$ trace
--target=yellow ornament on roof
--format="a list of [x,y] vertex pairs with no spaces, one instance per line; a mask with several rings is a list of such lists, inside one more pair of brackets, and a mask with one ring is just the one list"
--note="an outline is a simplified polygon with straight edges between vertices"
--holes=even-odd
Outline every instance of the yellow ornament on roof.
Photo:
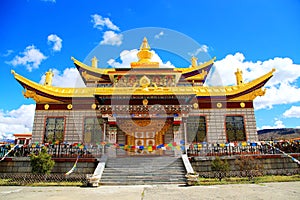
[[139,52],[137,54],[138,60],[139,58],[138,62],[132,62],[131,64],[131,68],[157,68],[159,67],[159,63],[157,62],[152,62],[151,59],[153,55],[153,53],[149,50],[151,49],[146,37],[144,37],[142,44],[141,44]]

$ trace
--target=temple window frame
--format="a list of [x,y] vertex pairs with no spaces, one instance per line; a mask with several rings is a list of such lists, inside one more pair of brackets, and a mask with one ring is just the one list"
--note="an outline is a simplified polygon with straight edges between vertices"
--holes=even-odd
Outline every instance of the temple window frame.
[[[66,117],[62,116],[47,116],[45,119],[44,133],[43,138],[43,142],[46,143],[60,143],[64,142],[66,127]],[[52,128],[47,126],[49,125],[51,119],[54,119],[54,127],[51,129]],[[52,129],[53,134],[53,138],[51,140],[49,137],[50,133],[49,133]],[[61,134],[60,139],[57,139],[57,135],[60,134]],[[60,122],[63,122],[60,127],[59,125]]]
[[[104,119],[102,117],[94,116],[85,116],[83,120],[83,127],[82,142],[85,144],[96,145],[98,143],[102,142],[104,137],[104,130],[103,130],[105,123],[104,124]],[[99,125],[98,130],[101,130],[99,139],[101,140],[93,142],[93,138],[97,137],[94,135],[96,134],[95,131],[97,131],[97,127],[94,126],[98,123],[96,123],[95,118],[99,123],[99,119],[102,120],[102,124]],[[93,119],[93,123],[92,124],[88,124],[92,126],[91,128],[92,133],[90,135],[90,140],[88,140],[86,139],[87,135],[87,133],[86,129],[88,128],[86,122],[87,120],[91,120],[89,119]]]
[[[244,115],[226,115],[225,118],[225,123],[224,121],[225,127],[226,141],[229,142],[247,141],[246,124]],[[240,130],[242,132],[242,136],[240,136],[238,135]],[[229,131],[231,131],[233,132],[229,134]],[[232,127],[228,126],[230,125],[234,126]],[[237,119],[240,118],[239,120]]]
[[[207,140],[207,117],[204,115],[197,115],[199,116],[192,115],[194,116],[190,116],[190,118],[193,118],[198,119],[198,123],[193,122],[195,123],[193,124],[197,124],[197,132],[193,138],[194,139],[188,138],[188,142],[195,143],[199,143],[206,142]],[[187,132],[190,137],[190,133],[189,128],[191,127],[188,125],[192,123],[189,123],[189,118],[187,120]],[[201,137],[201,130],[204,131],[204,136]],[[204,120],[201,122],[200,118]]]

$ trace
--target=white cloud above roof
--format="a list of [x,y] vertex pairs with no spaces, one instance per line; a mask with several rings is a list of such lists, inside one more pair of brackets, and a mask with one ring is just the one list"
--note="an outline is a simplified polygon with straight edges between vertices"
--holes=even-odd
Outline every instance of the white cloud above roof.
[[18,108],[17,109],[8,111],[0,110],[0,139],[7,138],[12,139],[14,133],[24,133],[31,132],[32,130],[33,122],[34,118],[35,106],[34,104],[30,104],[28,105],[22,105]]
[[269,109],[276,105],[293,103],[300,102],[300,95],[294,95],[296,94],[300,94],[300,88],[297,87],[296,83],[300,76],[300,64],[294,64],[290,58],[278,58],[278,57],[264,61],[258,61],[254,62],[250,61],[245,61],[245,56],[239,52],[233,55],[229,54],[223,59],[215,62],[215,70],[211,75],[210,73],[206,84],[211,85],[236,85],[236,79],[234,73],[239,67],[243,72],[244,82],[248,82],[253,80],[265,74],[275,68],[274,76],[269,80],[265,86],[267,89],[265,96],[257,97],[254,101],[255,109]]
[[209,49],[210,48],[206,45],[201,45],[200,47],[193,52],[189,52],[188,55],[192,56],[196,56],[201,52],[207,53]]
[[[139,50],[137,49],[133,49],[131,50],[123,50],[120,54],[120,58],[121,62],[119,62],[114,59],[110,59],[107,63],[114,68],[130,68],[130,63],[138,61],[138,59],[137,54]],[[164,63],[162,60],[154,50],[151,50],[153,56],[151,60],[153,62],[159,62],[160,69],[161,68],[174,68],[174,65],[169,61],[168,61]]]
[[122,34],[118,34],[113,31],[105,31],[103,35],[103,39],[100,43],[101,45],[105,45],[120,46],[122,44],[123,36]]
[[48,39],[48,44],[53,44],[52,50],[55,51],[61,51],[62,45],[62,39],[55,34],[52,34],[48,36],[47,41]]
[[41,1],[47,2],[56,3],[56,0],[43,0]]
[[[54,74],[52,81],[52,85],[54,86],[61,87],[68,87],[72,88],[77,87],[85,87],[85,85],[81,78],[81,77],[77,69],[75,68],[67,68],[62,72],[56,69],[52,69],[52,71]],[[41,78],[42,79],[38,82],[41,84],[44,84],[45,79],[45,75],[44,74]]]
[[14,51],[10,49],[8,50],[6,50],[6,52],[0,55],[2,57],[7,57],[11,55]]
[[109,18],[104,18],[100,15],[96,14],[92,15],[91,14],[92,19],[91,22],[93,23],[93,27],[101,30],[105,27],[108,29],[116,31],[119,31],[120,30],[119,27],[118,27],[114,24],[112,22]]
[[22,65],[26,67],[29,72],[30,70],[30,73],[33,69],[37,69],[43,60],[47,59],[47,57],[38,49],[33,45],[29,46],[27,46],[23,52],[13,58],[13,60],[6,62],[14,66]]
[[160,39],[164,34],[164,32],[162,31],[160,32],[153,37],[156,39]]

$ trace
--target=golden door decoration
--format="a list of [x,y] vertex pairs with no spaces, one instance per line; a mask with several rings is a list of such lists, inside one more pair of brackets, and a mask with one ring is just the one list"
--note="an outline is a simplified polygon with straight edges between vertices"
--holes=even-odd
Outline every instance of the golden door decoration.
[[164,143],[164,136],[165,132],[169,129],[172,124],[172,120],[170,119],[137,119],[131,120],[123,119],[119,119],[117,122],[119,128],[120,128],[125,132],[126,136],[126,144],[128,145],[145,146],[152,146],[162,144]]

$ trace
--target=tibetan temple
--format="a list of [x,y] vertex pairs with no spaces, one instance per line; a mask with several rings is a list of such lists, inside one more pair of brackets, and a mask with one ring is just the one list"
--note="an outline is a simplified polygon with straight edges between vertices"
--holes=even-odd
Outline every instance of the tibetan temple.
[[47,71],[44,84],[39,84],[25,78],[12,70],[15,79],[21,84],[24,89],[23,93],[24,97],[34,99],[36,103],[35,115],[32,133],[32,142],[47,143],[59,142],[82,143],[92,145],[105,142],[128,145],[144,146],[152,146],[171,143],[198,143],[202,142],[219,143],[238,141],[257,141],[256,123],[253,105],[253,100],[258,96],[265,95],[265,89],[262,88],[269,79],[273,76],[274,70],[247,83],[243,81],[242,71],[238,69],[235,73],[236,79],[236,85],[226,86],[206,86],[205,81],[214,63],[215,58],[201,64],[197,63],[197,58],[192,57],[190,66],[186,68],[162,68],[159,63],[151,60],[152,53],[145,37],[137,54],[138,60],[126,68],[110,68],[104,69],[97,66],[98,62],[96,56],[91,60],[91,67],[72,57],[74,63],[86,86],[81,88],[66,88],[52,86],[53,72]]

